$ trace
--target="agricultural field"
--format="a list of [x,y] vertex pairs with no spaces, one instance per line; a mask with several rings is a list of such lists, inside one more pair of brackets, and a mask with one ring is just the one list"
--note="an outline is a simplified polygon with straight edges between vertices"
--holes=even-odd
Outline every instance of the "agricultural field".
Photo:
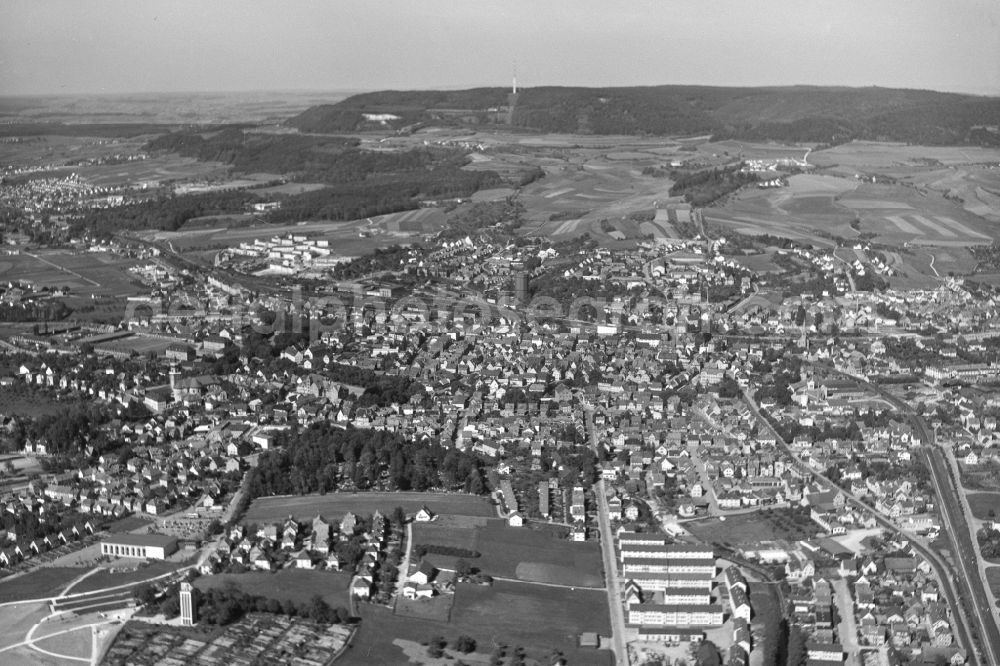
[[854,141],[811,153],[808,162],[819,167],[841,166],[861,170],[865,168],[880,169],[907,167],[919,167],[937,163],[944,166],[987,163],[1000,164],[1000,149],[965,146],[950,147],[944,146],[921,146],[892,143],[861,141]]
[[759,511],[725,517],[724,521],[716,517],[685,522],[684,527],[700,540],[709,543],[727,543],[731,544],[752,543],[763,541],[787,540],[791,541],[812,538],[817,534],[820,528],[804,513],[786,509]]
[[273,195],[295,195],[322,189],[328,186],[322,183],[310,183],[290,182],[285,184],[256,189],[255,192],[264,198]]
[[992,242],[989,226],[983,221],[934,192],[924,195],[904,186],[863,183],[852,194],[839,200],[839,204],[855,212],[860,219],[859,231],[876,234],[878,241],[895,244],[911,243],[920,245],[965,246]]
[[349,603],[349,590],[351,577],[348,573],[299,569],[284,569],[276,572],[251,572],[239,574],[221,574],[199,577],[193,583],[195,587],[202,590],[223,587],[233,583],[246,593],[275,599],[280,601],[291,600],[297,603],[307,602],[316,594],[320,594],[331,607],[347,607]]
[[964,209],[993,223],[1000,222],[1000,170],[995,166],[985,166],[979,165],[942,168],[912,169],[899,180],[922,191],[931,190],[948,196],[954,200],[959,201]]
[[995,519],[1000,520],[1000,493],[967,493],[966,498],[969,504],[970,509],[974,517],[981,520],[990,520]]
[[[600,220],[605,219],[620,224],[629,214],[655,208],[655,203],[669,198],[670,180],[641,175],[642,167],[663,163],[662,159],[651,154],[640,160],[609,160],[606,155],[588,155],[574,152],[566,165],[545,168],[546,177],[523,188],[519,199],[527,208],[529,221],[522,232],[529,236],[545,236],[557,240],[579,236],[586,233],[599,240],[610,240],[609,235],[600,228]],[[642,230],[636,225],[635,230],[621,230],[629,237],[639,237],[648,233],[664,236],[671,235],[660,225]]]
[[961,247],[926,247],[925,249],[933,258],[932,270],[943,277],[951,273],[958,275],[971,273],[977,262],[968,249]]
[[760,254],[732,257],[733,260],[750,270],[759,275],[766,273],[780,273],[784,271],[771,260],[775,254],[770,250]]
[[901,185],[863,183],[851,177],[839,177],[827,174],[800,174],[789,177],[787,187],[762,190],[748,187],[720,206],[706,209],[704,215],[706,222],[722,224],[746,234],[767,234],[789,237],[819,245],[832,246],[831,236],[851,241],[861,234],[871,234],[876,242],[894,245],[929,246],[952,249],[991,242],[998,231],[986,220],[968,211],[934,191],[921,191]]
[[705,142],[698,145],[698,154],[704,154],[721,155],[736,158],[741,157],[746,160],[755,159],[773,160],[782,159],[790,159],[801,160],[811,147],[807,145],[785,145],[777,143],[751,143],[733,140],[727,140],[716,142]]
[[105,138],[46,135],[36,141],[4,145],[0,153],[4,163],[25,166],[49,166],[58,167],[39,175],[46,178],[64,178],[76,173],[82,181],[94,186],[158,184],[175,181],[215,179],[223,177],[230,171],[228,165],[215,162],[202,162],[174,154],[154,155],[145,159],[112,164],[82,164],[78,163],[119,155],[143,153],[144,144],[154,135],[109,139]]
[[147,159],[111,165],[101,165],[74,167],[73,170],[85,181],[95,186],[110,186],[126,184],[162,184],[167,182],[195,180],[213,180],[225,177],[229,170],[229,166],[221,163],[213,162],[202,162],[195,159],[174,154],[153,155]]
[[[396,598],[395,610],[396,615],[444,622],[450,621],[454,598],[454,594],[446,594],[427,599],[408,599],[401,597]],[[436,580],[441,581],[440,573]]]
[[746,188],[722,205],[705,209],[704,218],[706,222],[722,224],[748,235],[768,234],[826,246],[835,246],[834,242],[828,239],[830,235],[851,239],[856,238],[858,233],[849,226],[854,219],[854,213],[837,205],[837,198],[853,190],[856,184],[845,179],[828,176],[799,174],[788,177],[788,187],[761,190],[753,187]]
[[114,296],[119,297],[141,293],[141,288],[125,270],[137,262],[103,253],[80,253],[63,250],[40,250],[15,255],[0,255],[0,281],[21,280],[31,282],[37,286],[54,288],[67,287],[76,295]]
[[387,515],[397,506],[401,506],[411,515],[426,505],[433,513],[488,517],[495,515],[495,510],[487,498],[464,494],[404,492],[361,492],[357,493],[334,493],[299,496],[265,497],[254,500],[243,520],[244,524],[278,522],[291,515],[301,521],[310,520],[319,514],[328,520],[337,520],[349,511],[359,514],[368,514],[378,510]]
[[[455,547],[479,553],[479,557],[465,558],[471,566],[490,576],[559,585],[603,588],[602,561],[598,543],[578,543],[559,538],[549,530],[508,527],[503,519],[489,520],[487,526],[470,528],[464,527],[439,526],[433,523],[414,524],[413,538],[415,545],[431,545]],[[437,567],[452,569],[458,557],[430,553],[425,557]]]
[[352,221],[305,221],[292,224],[275,225],[263,223],[241,224],[231,227],[225,224],[207,228],[185,229],[178,231],[150,231],[143,234],[151,240],[170,243],[178,252],[189,252],[193,250],[217,250],[259,240],[268,240],[276,236],[305,235],[312,239],[328,239],[332,255],[344,257],[360,256],[390,245],[407,245],[423,235],[439,231],[446,226],[446,216],[441,208],[422,208]]
[[[527,658],[549,664],[556,651],[561,652],[569,664],[603,666],[612,664],[611,652],[604,650],[584,649],[577,647],[580,632],[593,631],[607,637],[611,632],[605,591],[574,590],[498,581],[491,586],[461,584],[457,587],[450,621],[446,622],[394,615],[390,610],[366,604],[361,607],[362,622],[351,647],[337,662],[350,665],[404,663],[405,659],[399,641],[427,642],[431,637],[441,635],[449,641],[464,633],[477,641],[477,656],[485,657],[502,644],[508,657],[518,645],[524,648]],[[546,622],[538,622],[538,618],[546,618]]]

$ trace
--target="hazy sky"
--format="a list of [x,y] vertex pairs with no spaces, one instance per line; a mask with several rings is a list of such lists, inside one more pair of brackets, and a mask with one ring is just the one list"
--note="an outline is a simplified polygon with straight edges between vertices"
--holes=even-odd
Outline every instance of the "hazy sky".
[[406,89],[509,84],[515,59],[520,85],[651,85],[655,84],[764,85],[802,84],[909,87],[1000,95],[1000,0],[581,0],[281,0],[0,0],[0,94],[104,92]]

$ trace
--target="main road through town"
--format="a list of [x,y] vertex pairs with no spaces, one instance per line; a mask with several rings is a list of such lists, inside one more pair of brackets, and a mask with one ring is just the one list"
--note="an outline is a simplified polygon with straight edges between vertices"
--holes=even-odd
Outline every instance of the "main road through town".
[[[629,660],[625,639],[626,630],[614,543],[614,538],[611,530],[605,485],[603,479],[599,478],[595,486],[595,492],[602,553],[608,597],[612,635],[612,648],[615,654],[615,661],[618,666],[628,666]],[[600,456],[600,447],[594,427],[592,410],[588,408],[585,412],[586,425],[594,452]]]

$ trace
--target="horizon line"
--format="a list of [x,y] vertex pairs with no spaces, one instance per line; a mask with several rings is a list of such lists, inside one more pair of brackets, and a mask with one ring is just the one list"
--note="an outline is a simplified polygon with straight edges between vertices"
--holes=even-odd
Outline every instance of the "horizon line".
[[[270,94],[360,94],[387,91],[412,92],[429,91],[456,91],[480,88],[510,89],[510,85],[466,84],[431,85],[416,87],[402,87],[392,86],[357,88],[276,88],[201,90],[154,90],[22,92],[0,93],[0,99],[23,98],[82,97],[110,97],[136,95],[207,95]],[[660,83],[625,85],[593,85],[559,84],[524,85],[519,83],[519,91],[537,88],[627,89],[633,88],[687,87],[730,89],[744,88],[751,89],[807,88],[828,89],[876,89],[930,92],[985,97],[1000,97],[1000,89],[993,89],[987,86],[974,88],[946,89],[927,87],[914,87],[873,84],[864,85],[799,83],[777,84],[739,85],[689,83]]]

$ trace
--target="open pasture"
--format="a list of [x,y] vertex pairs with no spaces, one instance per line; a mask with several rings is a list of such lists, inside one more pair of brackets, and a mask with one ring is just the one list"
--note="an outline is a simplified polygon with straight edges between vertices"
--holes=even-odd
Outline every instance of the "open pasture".
[[[837,245],[835,241],[827,238],[806,226],[792,222],[786,219],[778,220],[772,219],[764,215],[754,215],[734,213],[720,209],[713,209],[704,213],[704,221],[708,224],[719,224],[738,233],[750,236],[767,235],[790,238],[804,244],[831,248]],[[836,233],[841,227],[833,227],[828,229],[827,233]],[[817,225],[817,229],[822,229],[822,225]],[[845,223],[841,226],[849,228]]]
[[837,198],[847,192],[854,184],[838,178],[821,176],[793,176],[788,187],[761,190],[753,187],[746,188],[720,206],[704,209],[704,220],[721,223],[747,234],[767,234],[791,238],[816,245],[831,246],[830,235],[851,239],[857,234],[850,226],[855,217],[852,212],[837,205]]
[[761,254],[739,256],[735,256],[731,258],[741,265],[758,274],[767,273],[780,273],[784,270],[772,262],[773,255],[772,250]]
[[464,634],[476,639],[477,651],[473,656],[484,660],[497,645],[506,645],[508,657],[518,645],[524,648],[528,662],[550,663],[555,650],[561,651],[567,663],[578,665],[609,666],[613,661],[610,651],[578,647],[579,633],[593,631],[605,636],[611,635],[606,594],[603,590],[573,590],[496,580],[492,586],[458,584],[449,621],[409,615],[401,616],[387,609],[365,603],[359,608],[362,621],[349,650],[338,658],[338,664],[358,665],[406,663],[407,659],[397,641],[424,643],[437,634],[449,640]]
[[831,195],[804,195],[800,196],[791,196],[786,200],[780,202],[780,208],[784,211],[793,215],[822,215],[837,216],[842,213],[841,209],[835,206],[834,199]]
[[71,588],[71,593],[76,594],[96,591],[109,587],[114,587],[135,584],[175,571],[183,566],[180,562],[160,561],[158,562],[151,562],[147,565],[137,567],[133,570],[118,572],[114,572],[104,569],[85,578]]
[[296,195],[325,188],[327,185],[320,183],[308,183],[290,182],[288,183],[262,188],[255,190],[256,193],[263,197],[278,195]]
[[68,663],[88,661],[91,655],[93,639],[91,627],[85,626],[62,633],[54,633],[61,630],[58,625],[47,630],[52,633],[47,634],[44,629],[35,634],[43,637],[34,641],[36,646],[55,655],[63,655],[67,659],[61,660],[51,655],[38,655],[42,658],[51,657],[54,663]]
[[446,226],[446,213],[440,208],[421,208],[413,210],[370,218],[373,226],[390,233],[397,233],[402,232],[423,234],[437,232]]
[[[489,520],[485,527],[472,528],[439,527],[432,523],[414,525],[414,544],[449,546],[480,552],[480,557],[467,559],[472,566],[491,576],[560,585],[603,588],[602,561],[599,546],[595,543],[578,543],[558,538],[547,530],[508,527],[504,520]],[[455,557],[429,554],[428,558],[436,567],[454,568]]]
[[1000,169],[980,167],[951,167],[944,169],[938,169],[926,172],[918,172],[907,178],[907,182],[912,182],[915,186],[939,192],[960,201],[963,208],[970,213],[984,218],[994,223],[1000,223]]
[[974,517],[981,520],[1000,520],[1000,493],[968,493],[966,496],[971,511]]
[[396,615],[437,621],[447,623],[450,619],[454,598],[453,594],[435,596],[430,599],[407,599],[402,597],[396,598],[394,611]]
[[[613,241],[600,227],[600,221],[605,218],[617,225],[630,214],[655,208],[656,202],[668,199],[671,181],[642,175],[632,162],[612,163],[599,157],[585,163],[548,170],[547,177],[523,189],[520,198],[529,212],[529,219],[522,231],[525,235],[562,239],[576,237],[588,233],[600,242]],[[625,224],[633,224],[635,228],[620,229],[628,238],[636,238],[651,234],[657,237],[674,237],[673,229],[657,223],[647,224],[645,229],[640,228],[640,224],[625,220]],[[549,219],[554,215],[558,216],[556,220]]]
[[962,164],[1000,163],[1000,149],[968,146],[925,146],[863,141],[855,141],[814,152],[809,157],[810,163],[822,167],[837,165],[845,166],[862,170],[866,168],[883,168],[905,166],[925,166],[930,162],[936,162],[946,166]]
[[162,183],[172,181],[200,180],[222,178],[229,172],[229,166],[215,162],[200,162],[193,158],[184,157],[174,154],[150,156],[146,159],[118,164],[87,166],[74,169],[82,179],[91,184],[97,186],[150,183]]
[[201,590],[220,588],[233,584],[247,593],[281,601],[290,600],[296,603],[308,602],[317,593],[332,607],[347,606],[351,577],[349,573],[300,569],[284,569],[276,572],[251,572],[239,574],[221,574],[199,577],[194,582],[195,587]]
[[788,185],[780,190],[797,196],[802,195],[817,195],[824,194],[837,195],[852,191],[857,188],[857,182],[849,179],[829,175],[813,174],[794,174],[788,178]]
[[254,500],[243,520],[244,523],[266,523],[280,521],[291,515],[298,520],[310,520],[321,514],[326,520],[338,520],[348,511],[358,514],[370,514],[377,510],[388,516],[396,506],[401,506],[411,515],[426,505],[433,513],[488,517],[496,514],[487,498],[455,493],[385,492],[360,492],[356,493],[334,493],[297,496],[265,497]]
[[70,567],[40,567],[30,572],[11,578],[0,579],[0,603],[49,597],[57,595],[71,581],[85,573],[87,569]]
[[965,247],[955,246],[951,247],[927,247],[926,250],[934,257],[933,268],[939,276],[946,276],[950,273],[957,275],[962,275],[971,273],[976,265],[977,261]]
[[288,235],[305,235],[313,239],[323,239],[328,240],[332,255],[342,257],[353,257],[371,253],[376,249],[396,245],[406,245],[423,234],[437,231],[445,226],[443,212],[438,209],[417,209],[398,213],[349,221],[305,221],[292,224],[273,225],[262,223],[230,228],[185,230],[172,232],[156,231],[143,234],[149,239],[172,244],[177,251],[184,252],[200,249],[219,249]]
[[990,566],[985,569],[987,582],[996,597],[1000,597],[1000,566]]
[[515,194],[515,190],[511,188],[490,188],[492,189],[481,190],[476,192],[470,197],[473,202],[483,202],[503,200],[514,195]]
[[801,160],[809,149],[809,145],[791,145],[775,143],[757,143],[732,140],[701,143],[698,147],[699,152],[718,155],[728,154],[731,158],[756,159],[768,160],[785,159],[792,159]]
[[140,293],[141,289],[126,271],[136,261],[102,253],[80,253],[63,250],[38,250],[14,255],[0,255],[0,280],[21,280],[30,282],[39,287],[69,287],[73,293],[101,296],[125,296]]

